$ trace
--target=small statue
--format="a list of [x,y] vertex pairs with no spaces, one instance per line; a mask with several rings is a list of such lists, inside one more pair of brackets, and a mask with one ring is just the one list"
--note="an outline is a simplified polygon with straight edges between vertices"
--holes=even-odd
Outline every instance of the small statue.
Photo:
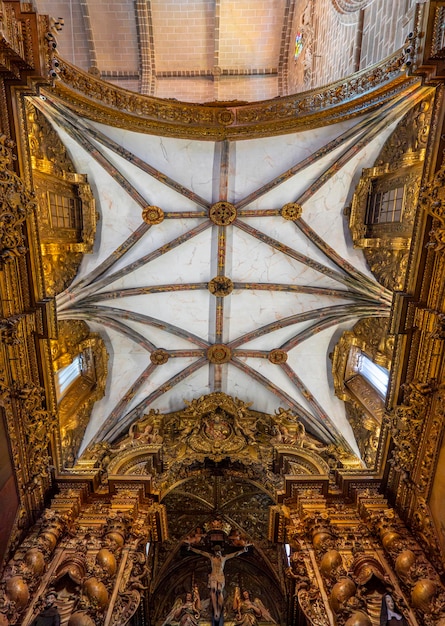
[[207,557],[210,561],[212,570],[208,578],[208,583],[212,604],[214,621],[218,622],[222,613],[224,598],[225,577],[223,572],[226,561],[236,557],[247,551],[250,544],[245,545],[243,549],[233,553],[223,556],[221,550],[221,546],[214,546],[214,554],[192,547],[189,543],[188,549],[200,555]]
[[256,597],[253,602],[251,601],[249,591],[244,590],[241,598],[240,588],[236,586],[233,605],[235,613],[235,626],[258,626],[258,619],[272,623],[276,623],[260,599]]
[[198,587],[195,585],[192,593],[188,591],[183,602],[181,598],[177,598],[172,609],[168,615],[162,626],[169,626],[173,624],[177,624],[180,626],[198,626],[200,616],[201,604]]
[[29,626],[60,626],[61,622],[60,615],[57,607],[55,603],[57,599],[57,595],[53,590],[47,593],[45,600],[45,606],[41,612],[34,619]]
[[391,595],[388,593],[383,596],[382,601],[381,611],[380,618],[380,626],[408,626],[408,623],[402,614],[397,611],[395,605],[394,601]]

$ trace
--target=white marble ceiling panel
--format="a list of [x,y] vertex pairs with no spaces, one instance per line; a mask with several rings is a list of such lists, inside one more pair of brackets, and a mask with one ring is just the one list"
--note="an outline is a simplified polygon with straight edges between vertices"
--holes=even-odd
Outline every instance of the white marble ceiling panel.
[[278,348],[295,336],[295,334],[306,330],[313,325],[314,320],[308,320],[308,321],[279,328],[273,331],[253,339],[242,344],[242,348],[248,350],[264,350],[269,351]]
[[[227,371],[227,379],[226,386],[227,392],[236,397],[242,398],[251,403],[251,409],[270,414],[274,414],[280,406],[290,408],[285,400],[275,394],[265,386],[257,383],[248,374],[229,363]],[[255,393],[252,393],[253,386],[255,389]]]
[[[121,289],[133,287],[148,287],[158,285],[208,282],[212,276],[210,275],[209,260],[211,245],[210,229],[199,234],[180,246],[176,247],[136,269],[131,269],[132,257],[136,259],[157,251],[161,247],[175,238],[175,231],[179,231],[177,236],[183,233],[184,229],[175,228],[177,220],[172,220],[163,228],[164,223],[153,227],[152,231],[157,230],[150,235],[151,230],[145,235],[135,251],[135,255],[126,255],[119,264],[113,267],[113,271],[120,269],[123,275],[97,291],[115,291]],[[164,231],[157,241],[157,235]],[[130,269],[125,271],[126,266]]]
[[[286,220],[280,216],[274,217],[242,218],[242,222],[248,225],[279,243],[283,244],[292,250],[332,270],[339,272],[338,266],[321,251],[317,247],[295,224]],[[284,272],[280,282],[292,282],[297,280],[300,271],[305,279],[297,282],[311,284],[315,281],[337,289],[342,287],[335,279],[331,279],[314,269],[310,269],[301,262],[280,251],[235,227],[234,234],[242,247],[235,246],[235,252],[242,250],[244,245],[250,248],[261,248],[261,252],[267,255],[270,271]],[[344,237],[344,232],[332,229],[330,236],[330,245],[335,248],[338,240]]]
[[[191,229],[195,228],[203,223],[203,218],[193,219],[171,219],[165,220],[160,224],[150,227],[140,240],[121,258],[114,263],[108,274],[112,274],[121,270],[148,254],[156,252],[159,248],[172,242],[186,233]],[[148,263],[141,268],[144,278],[145,276],[144,285],[148,280],[152,280],[159,284],[159,273],[157,273],[160,267],[158,263],[164,263],[163,258],[170,259],[165,261],[164,269],[173,281],[177,268],[171,266],[171,252],[167,252],[160,256],[157,261],[153,260]],[[208,236],[205,232],[195,237],[200,241],[194,245],[207,246],[205,238]],[[116,286],[119,281],[114,281],[111,286],[104,287],[105,291]],[[131,280],[129,271],[125,277],[129,280]]]
[[[147,205],[152,205],[159,206],[164,212],[169,211],[176,212],[181,210],[186,211],[200,210],[202,208],[197,206],[196,202],[172,189],[163,184],[163,183],[147,173],[142,171],[136,166],[107,148],[102,148],[102,150],[112,164],[116,166],[132,186],[144,199]],[[138,206],[137,210],[140,216],[143,207]],[[192,189],[193,183],[189,180],[188,189]]]
[[179,183],[185,186],[191,185],[192,190],[210,202],[212,198],[212,189],[215,146],[214,142],[165,137],[160,137],[153,135],[138,133],[97,123],[90,122],[91,126],[96,128],[108,137],[139,158],[143,160],[159,171],[173,178]]
[[291,316],[321,309],[325,306],[334,306],[340,303],[335,299],[312,294],[294,294],[277,291],[244,290],[238,292],[231,296],[230,309],[231,324],[230,329],[230,342],[264,326]]
[[[239,356],[238,359],[244,363],[255,372],[259,373],[266,380],[270,381],[277,389],[285,394],[303,408],[303,409],[312,415],[312,408],[311,406],[282,369],[278,366],[269,362],[267,358],[256,358]],[[296,407],[294,412],[299,413]],[[283,404],[286,401],[282,400]],[[252,384],[254,383],[252,378]]]
[[113,300],[112,305],[118,309],[125,310],[131,305],[131,310],[138,314],[151,316],[173,325],[180,326],[186,331],[206,340],[209,333],[208,322],[209,300],[215,298],[206,290],[183,291],[179,290],[174,292],[153,294],[143,297],[137,297]]
[[[254,191],[273,179],[302,161],[349,129],[360,124],[361,118],[344,122],[306,131],[270,138],[262,138],[240,141],[236,143],[236,147],[231,145],[230,167],[236,169],[236,178],[230,180],[230,197],[232,202],[239,202],[246,195]],[[292,191],[292,179],[286,190],[286,202],[293,201],[295,195]],[[307,171],[303,177],[303,182],[316,177],[311,165],[310,175]],[[267,198],[267,203],[270,209],[271,198]],[[281,194],[281,189],[287,183],[282,183],[279,188]],[[263,199],[260,205],[263,209]]]
[[[340,325],[336,326],[321,331],[316,335],[307,339],[304,343],[291,350],[288,355],[288,363],[326,412],[332,421],[343,434],[351,446],[358,452],[356,447],[353,432],[346,417],[344,403],[335,396],[333,389],[333,383],[329,353],[333,334],[338,332]],[[352,327],[358,320],[354,318],[350,323],[341,325],[344,330]]]

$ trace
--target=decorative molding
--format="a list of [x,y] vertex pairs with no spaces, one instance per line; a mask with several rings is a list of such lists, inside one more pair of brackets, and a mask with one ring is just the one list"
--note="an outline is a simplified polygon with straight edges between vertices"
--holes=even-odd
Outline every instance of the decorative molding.
[[362,114],[367,110],[372,110],[417,84],[416,80],[401,74],[402,56],[399,51],[378,65],[354,75],[348,82],[340,81],[324,88],[301,94],[259,103],[238,104],[218,103],[206,105],[161,100],[132,93],[106,83],[60,59],[60,80],[55,83],[52,97],[61,98],[74,112],[100,122],[115,125],[142,132],[192,138],[203,137],[214,140],[270,135],[318,126],[322,123],[332,123]]

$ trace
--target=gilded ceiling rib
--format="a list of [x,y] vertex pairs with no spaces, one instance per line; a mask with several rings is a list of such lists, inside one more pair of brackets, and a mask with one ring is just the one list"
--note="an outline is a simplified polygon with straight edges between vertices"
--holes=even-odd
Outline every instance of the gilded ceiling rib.
[[[284,343],[280,345],[280,349],[288,351],[305,341],[319,332],[333,325],[359,317],[388,317],[390,311],[389,306],[385,312],[380,305],[373,306],[371,305],[365,307],[355,304],[342,305],[344,306],[329,307],[317,311],[319,319],[315,324],[299,333]],[[334,309],[336,310],[333,316],[332,314]],[[323,316],[329,319],[321,319]]]
[[[380,305],[376,304],[373,310],[372,303],[367,307],[362,307],[356,304],[338,305],[312,310],[283,318],[280,319],[249,332],[226,344],[233,350],[243,344],[280,329],[299,323],[315,319],[321,320],[327,317],[334,319],[341,319],[344,315],[349,316],[354,311],[353,317],[358,317],[369,311],[378,312],[379,316],[385,317],[385,310]],[[389,311],[389,306],[387,312]]]
[[332,297],[336,297],[346,299],[352,298],[357,299],[364,299],[363,295],[346,290],[335,289],[323,287],[313,287],[301,285],[273,283],[259,283],[251,282],[247,283],[235,282],[233,284],[233,289],[237,289],[241,290],[245,289],[267,291],[281,291],[297,293],[302,293],[318,295],[324,295]]
[[[265,243],[271,247],[315,270],[325,275],[370,298],[386,303],[379,289],[378,293],[374,293],[375,290],[370,288],[371,283],[367,285],[367,281],[363,281],[361,273],[355,272],[358,278],[353,278],[344,275],[298,252],[263,233],[250,225],[246,224],[240,220],[236,220],[233,225],[247,233],[253,237]],[[384,288],[381,288],[382,292]]]
[[[209,215],[215,225],[216,237],[212,237],[211,247],[212,271],[219,277],[224,277],[226,269],[226,227],[215,218],[215,207],[220,206],[224,207],[228,197],[229,168],[230,154],[230,145],[228,141],[223,141],[216,145],[213,169],[216,180],[214,186],[217,197],[212,198],[217,202],[210,209]],[[214,343],[221,344],[224,340],[224,298],[217,293],[210,301],[209,319],[213,328],[211,335]],[[219,365],[210,363],[210,384],[215,391],[222,391],[222,371]],[[216,268],[214,267],[216,259]],[[219,7],[217,10],[219,15]]]
[[100,164],[104,169],[128,194],[142,209],[150,204],[128,181],[98,147],[79,131],[77,124],[66,119],[63,114],[52,108],[48,107],[38,99],[34,99],[34,102],[43,113],[50,116],[56,124],[60,125],[67,134],[74,140]]
[[315,163],[332,152],[344,143],[353,138],[367,128],[371,126],[379,115],[379,112],[374,114],[362,120],[323,146],[307,157],[290,168],[239,201],[235,204],[239,216],[246,215],[241,210],[273,189],[290,179],[297,174]]
[[346,149],[337,160],[326,169],[317,179],[295,202],[302,205],[308,200],[334,175],[355,156],[376,136],[382,131],[406,113],[423,99],[430,89],[426,88],[420,88],[411,93],[408,99],[406,96],[399,97],[382,108],[376,118],[373,122],[369,130],[363,133],[359,140],[355,142],[352,146]]
[[233,357],[232,365],[242,371],[248,372],[250,377],[258,382],[276,396],[282,402],[292,410],[296,412],[299,418],[310,430],[318,438],[325,443],[339,443],[344,440],[333,425],[329,428],[322,422],[316,420],[308,411],[286,392],[281,389],[260,373],[244,363]]
[[158,293],[165,293],[175,291],[183,291],[206,290],[208,289],[208,282],[203,282],[201,283],[187,283],[169,284],[146,287],[139,287],[119,289],[110,291],[97,293],[82,299],[78,301],[77,306],[81,306],[95,302],[99,302],[105,300],[114,300],[119,298]]

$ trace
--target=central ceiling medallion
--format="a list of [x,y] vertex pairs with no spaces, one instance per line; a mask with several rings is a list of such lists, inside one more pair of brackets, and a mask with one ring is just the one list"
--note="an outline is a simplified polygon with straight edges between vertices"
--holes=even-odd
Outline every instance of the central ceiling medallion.
[[229,295],[233,290],[233,283],[231,279],[227,277],[223,276],[217,276],[209,281],[208,287],[209,291],[214,295],[218,297],[224,297]]
[[207,351],[207,357],[210,362],[214,364],[221,364],[229,362],[231,358],[232,354],[231,349],[227,346],[223,344],[216,344],[209,347]]
[[156,206],[150,205],[142,209],[142,218],[147,224],[152,225],[160,224],[164,219],[164,213],[162,209]]
[[281,216],[285,219],[290,221],[294,221],[300,218],[302,214],[303,210],[302,206],[297,203],[287,203],[282,207],[281,212]]
[[219,201],[213,205],[210,209],[209,217],[212,222],[217,225],[222,226],[226,226],[232,223],[236,219],[237,215],[236,207],[229,202],[225,201]]

